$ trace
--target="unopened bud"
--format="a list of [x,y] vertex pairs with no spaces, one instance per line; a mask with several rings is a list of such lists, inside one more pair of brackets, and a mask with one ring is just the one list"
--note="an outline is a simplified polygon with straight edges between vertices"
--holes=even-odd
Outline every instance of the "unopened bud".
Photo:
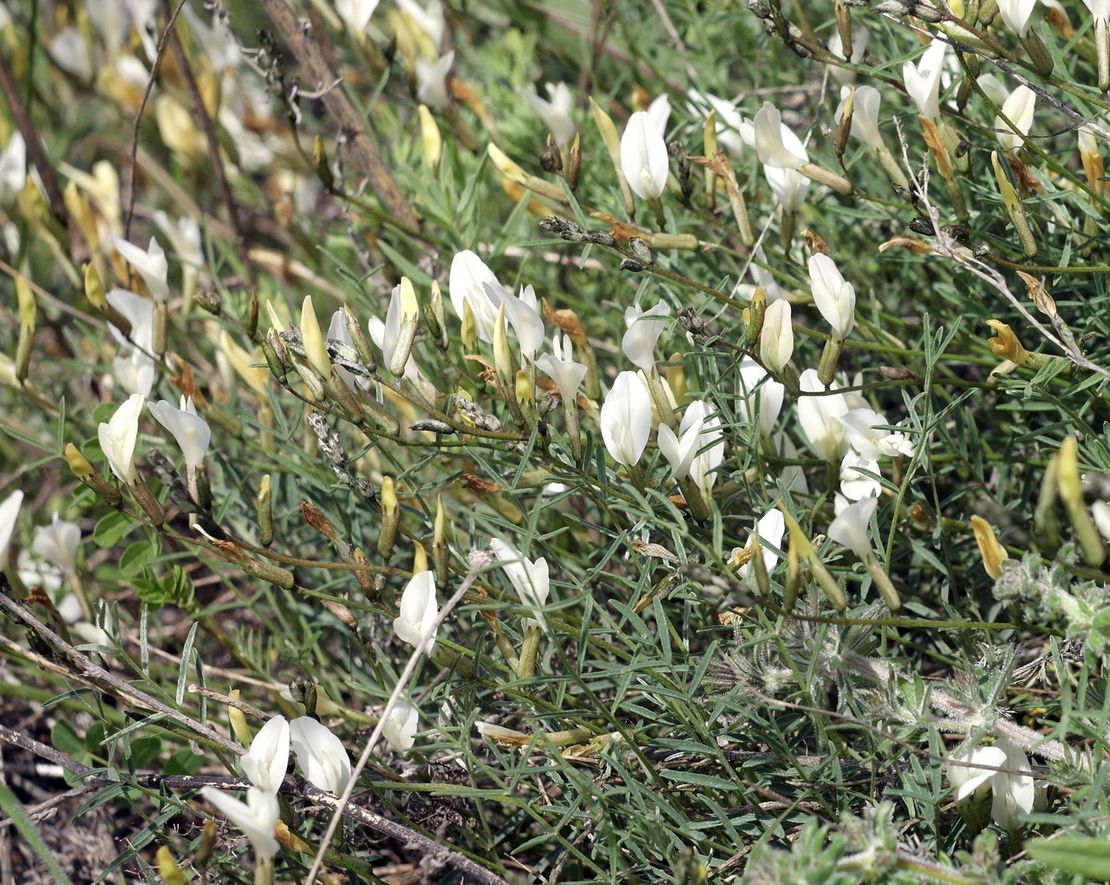
[[439,163],[442,151],[442,138],[437,124],[429,109],[425,105],[421,104],[418,109],[422,142],[424,165],[430,170],[435,170]]
[[382,527],[377,546],[378,552],[387,562],[392,553],[400,522],[400,510],[392,477],[383,476],[380,499],[381,505]]
[[231,729],[236,738],[244,747],[249,747],[254,737],[243,712],[237,704],[240,698],[240,691],[236,689],[229,692],[228,718]]
[[159,875],[163,885],[185,885],[186,881],[181,869],[174,858],[168,846],[163,845],[155,852]]

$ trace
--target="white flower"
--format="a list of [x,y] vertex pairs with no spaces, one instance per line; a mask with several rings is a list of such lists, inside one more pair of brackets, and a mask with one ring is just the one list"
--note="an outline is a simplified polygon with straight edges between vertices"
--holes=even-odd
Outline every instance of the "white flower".
[[[879,112],[881,101],[881,94],[877,88],[865,85],[854,88],[853,109],[850,133],[852,137],[875,149],[881,149],[885,147],[879,128]],[[849,88],[845,87],[842,91],[842,99],[835,115],[839,121],[842,117],[847,103]]]
[[261,728],[252,741],[248,753],[239,758],[240,771],[259,790],[275,794],[279,790],[286,774],[290,745],[290,726],[284,716],[279,715],[272,718]]
[[304,776],[313,786],[336,795],[341,794],[351,779],[351,765],[347,752],[339,738],[320,722],[308,716],[295,718],[290,724],[290,742],[298,764]]
[[699,92],[692,87],[687,94],[692,106],[691,113],[703,113],[706,106],[714,111],[716,116],[716,135],[718,143],[732,158],[739,158],[744,152],[745,143],[741,136],[742,118],[732,102],[712,94]]
[[498,308],[503,305],[506,311],[506,318],[512,327],[517,339],[523,356],[531,360],[544,341],[545,331],[542,317],[539,312],[538,300],[531,285],[523,286],[515,296],[509,288],[501,286],[496,282],[484,284],[487,299]]
[[[765,178],[784,212],[795,212],[801,206],[809,187],[809,180],[795,169],[764,163],[763,168]],[[783,124],[780,128],[779,137],[785,150],[795,159],[801,158],[801,162],[808,162],[808,155],[802,142],[794,132]],[[742,123],[740,131],[742,138],[746,144],[756,148],[755,126],[751,123]],[[765,130],[765,136],[773,142],[773,134]]]
[[854,313],[856,300],[854,287],[844,279],[833,260],[823,253],[816,253],[809,258],[808,266],[811,283],[811,291],[816,305],[821,314],[830,326],[834,337],[842,340],[848,337],[854,326]]
[[116,250],[139,275],[156,301],[165,301],[169,293],[167,278],[168,274],[168,264],[165,252],[155,238],[151,237],[146,251],[118,236],[111,236],[111,243]]
[[390,711],[389,715],[382,724],[382,734],[395,752],[406,752],[413,746],[415,733],[418,729],[419,710],[405,701],[398,701]]
[[877,461],[869,459],[850,449],[843,457],[840,468],[840,493],[850,503],[865,497],[878,497],[881,491],[881,482],[869,474],[879,474],[879,466]]
[[1083,0],[1094,19],[1110,20],[1110,0]]
[[656,97],[650,104],[645,111],[662,137],[666,135],[666,129],[671,113],[671,108],[668,96],[664,93]]
[[114,325],[109,326],[110,333],[121,346],[129,347],[133,346],[149,353],[153,348],[153,325],[155,306],[153,301],[128,290],[113,287],[106,295],[107,302],[129,321],[131,328],[129,336],[124,337]]
[[[67,575],[75,572],[77,549],[80,543],[81,532],[78,523],[59,519],[58,514],[54,513],[52,524],[36,528],[31,548],[36,554],[60,569]],[[4,545],[0,544],[0,552]]]
[[217,7],[213,13],[210,26],[202,16],[194,12],[190,6],[186,5],[183,11],[188,20],[196,44],[202,48],[210,63],[213,71],[220,73],[237,67],[241,60],[240,45],[229,27],[228,16]]
[[439,108],[447,107],[450,103],[450,98],[447,87],[447,79],[454,62],[454,51],[452,50],[433,63],[422,57],[417,59],[415,63],[415,72],[417,84],[417,97],[420,102],[430,107]]
[[180,408],[175,408],[170,402],[163,400],[147,405],[149,412],[174,437],[184,456],[188,474],[192,477],[202,463],[210,444],[211,430],[206,420],[198,415],[191,397],[181,396]]
[[439,0],[431,0],[425,9],[421,7],[413,0],[397,0],[397,5],[410,21],[426,34],[435,49],[441,46],[446,25],[442,4]]
[[[850,59],[846,58],[842,40],[839,29],[834,29],[826,45],[831,54],[838,58],[858,65],[862,61],[870,35],[869,31],[861,27],[854,27],[852,34],[852,54]],[[827,68],[831,76],[839,83],[844,84],[852,82],[855,78],[855,72],[843,68],[837,65],[828,65]]]
[[556,144],[561,148],[566,148],[573,141],[577,128],[573,118],[574,106],[574,98],[567,84],[561,82],[557,84],[547,83],[545,87],[550,100],[545,100],[534,93],[525,93],[524,98],[542,119],[547,126]]
[[[999,142],[1005,151],[1017,151],[1024,145],[1024,136],[1028,134],[1032,126],[1036,103],[1036,93],[1025,85],[1019,85],[1005,100],[1001,107],[1002,115],[996,116],[994,126]],[[1014,132],[1006,121],[1008,119],[1018,131]]]
[[133,394],[116,410],[109,422],[100,424],[98,428],[98,437],[101,449],[108,460],[111,470],[120,480],[129,485],[135,482],[137,478],[133,457],[138,434],[138,423],[145,399],[142,395]]
[[998,10],[1003,21],[1008,28],[1020,37],[1024,38],[1027,34],[1030,18],[1034,9],[1037,4],[1037,0],[997,0]]
[[0,205],[5,205],[12,201],[23,188],[26,180],[26,145],[21,133],[17,130],[12,135],[7,145],[0,155]]
[[599,421],[605,446],[615,461],[627,467],[637,464],[646,446],[652,424],[650,394],[637,373],[625,370],[617,376],[601,407]]
[[654,350],[658,339],[668,324],[663,320],[671,315],[671,306],[665,302],[661,301],[645,312],[636,304],[625,309],[624,318],[627,330],[622,339],[622,351],[631,362],[646,373],[650,375],[655,363]]
[[[800,375],[800,387],[802,394],[798,402],[798,419],[809,446],[816,455],[828,461],[839,461],[848,447],[844,427],[840,419],[848,412],[848,405],[844,395],[836,393],[826,393],[815,369],[807,369]],[[832,384],[829,390],[836,391],[836,385]]]
[[65,71],[83,80],[91,80],[93,75],[93,66],[89,44],[80,30],[73,26],[59,31],[50,41],[50,54],[53,61]]
[[878,499],[874,497],[864,497],[842,509],[829,527],[827,535],[830,539],[852,550],[862,561],[873,555],[869,534],[870,520],[878,504]]
[[868,460],[876,460],[881,457],[893,457],[899,454],[910,458],[914,453],[913,441],[901,432],[878,429],[888,425],[887,419],[870,408],[856,408],[848,411],[840,416],[850,446]]
[[794,337],[792,327],[792,311],[790,303],[783,298],[769,304],[766,309],[760,339],[760,358],[765,365],[776,372],[781,372],[791,359],[794,346]]
[[[453,306],[460,319],[464,317],[464,303],[468,301],[479,339],[487,343],[492,342],[495,322],[499,305],[491,300],[489,291],[503,291],[495,275],[476,253],[469,249],[454,254],[449,273],[449,295]],[[493,289],[487,288],[487,284],[493,284]]]
[[[392,289],[385,321],[382,327],[379,347],[382,352],[383,361],[392,373],[414,379],[417,373],[411,354],[413,341],[419,317],[419,306],[412,283],[403,277],[402,282]],[[375,330],[367,326],[373,339]],[[399,363],[403,357],[405,361],[404,366]],[[399,351],[404,350],[408,352],[403,354]]]
[[696,401],[687,406],[677,434],[665,424],[660,425],[658,435],[658,447],[670,464],[672,479],[691,479],[706,495],[716,480],[715,472],[723,460],[725,445],[719,417],[710,414],[710,406],[702,401]]
[[201,229],[196,219],[187,215],[182,215],[175,221],[162,210],[157,210],[152,215],[153,220],[170,242],[179,259],[186,264],[201,268],[204,264]]
[[577,400],[577,392],[588,371],[587,366],[573,360],[573,347],[570,338],[557,331],[552,338],[552,354],[542,354],[536,361],[536,367],[550,377],[556,384],[564,402],[573,403]]
[[965,763],[1031,772],[1029,761],[1023,750],[1013,742],[1000,738],[996,746],[970,749],[956,756],[948,766],[949,778],[956,790],[956,802],[962,801],[989,788],[992,793],[991,817],[997,825],[1011,832],[1019,830],[1021,826],[1020,815],[1029,813],[1040,806],[1042,797],[1031,774],[1012,774],[1007,771],[995,771],[985,768],[973,768]]
[[394,630],[398,638],[416,648],[421,648],[427,654],[431,654],[435,645],[435,634],[434,627],[439,614],[434,576],[430,569],[414,574],[407,584],[402,594],[399,607],[399,617],[394,620]]
[[632,114],[622,136],[620,144],[621,169],[631,189],[642,199],[655,200],[663,193],[668,179],[669,159],[664,138],[647,112],[640,111]]
[[247,799],[245,803],[210,786],[202,788],[201,793],[204,798],[226,816],[230,822],[242,831],[249,841],[257,859],[270,858],[276,855],[280,845],[274,837],[274,831],[279,818],[279,806],[276,794],[251,787],[247,792]]
[[[1104,501],[1096,501],[1091,506],[1091,511],[1096,525],[1099,531],[1106,540],[1110,542],[1110,502]],[[2,551],[2,545],[0,545],[0,551]]]
[[908,61],[903,64],[903,79],[906,90],[917,106],[922,117],[934,119],[940,115],[939,102],[940,79],[943,72],[947,50],[947,43],[935,38],[917,64]]
[[808,162],[804,152],[796,152],[794,144],[788,144],[784,136],[784,130],[789,131],[782,122],[779,110],[772,103],[764,102],[762,107],[753,120],[755,146],[760,162],[767,166],[786,169],[796,169]]
[[5,560],[10,542],[14,532],[24,496],[23,490],[15,490],[0,505],[0,565]]
[[[751,548],[754,544],[754,538],[758,536],[765,569],[768,575],[772,573],[779,557],[778,551],[782,546],[782,539],[785,532],[785,522],[784,515],[776,508],[771,508],[758,522],[755,529],[744,548],[734,548],[731,556],[736,557],[744,550]],[[738,569],[739,578],[747,578],[753,568],[749,561]]]
[[999,773],[988,768],[970,767],[965,763],[972,763],[977,766],[991,766],[995,768],[1006,767],[1006,754],[999,746],[974,748],[953,756],[947,767],[949,779],[955,790],[955,800],[959,802],[971,797],[982,789],[990,789],[992,778]]
[[545,558],[541,557],[533,561],[528,560],[512,545],[495,537],[490,543],[490,547],[517,593],[523,605],[531,610],[536,620],[546,629],[546,623],[542,611],[550,592],[549,567]]
[[740,365],[739,373],[741,398],[738,405],[738,412],[742,421],[751,424],[758,419],[759,433],[767,435],[771,433],[782,409],[785,395],[785,387],[770,377],[764,369],[750,357],[744,357]]
[[348,29],[354,34],[362,34],[365,30],[373,13],[379,4],[379,0],[336,0],[336,11]]

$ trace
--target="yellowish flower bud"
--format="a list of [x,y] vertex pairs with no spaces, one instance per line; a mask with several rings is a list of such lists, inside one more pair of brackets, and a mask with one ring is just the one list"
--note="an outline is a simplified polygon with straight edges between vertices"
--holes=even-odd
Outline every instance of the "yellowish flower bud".
[[300,322],[300,327],[305,354],[310,364],[322,377],[327,378],[331,373],[331,365],[324,339],[313,305],[311,296],[306,296],[303,301]]
[[439,163],[442,151],[442,138],[436,121],[426,105],[421,104],[418,109],[422,140],[424,164],[430,170],[435,170]]
[[168,846],[162,845],[156,853],[156,858],[160,877],[164,885],[185,885],[186,880],[179,866],[173,856]]
[[64,450],[64,455],[70,468],[74,475],[80,478],[92,475],[94,471],[91,464],[73,443],[67,443]]
[[228,718],[233,733],[238,741],[244,746],[249,747],[252,740],[253,735],[242,710],[234,703],[239,700],[240,691],[236,689],[228,693],[232,703],[228,705]]
[[503,302],[499,308],[495,322],[493,340],[494,365],[503,382],[507,383],[513,376],[512,355],[508,339],[505,306]]
[[979,549],[985,570],[991,578],[998,579],[1002,573],[1002,564],[1008,558],[1005,550],[997,539],[993,529],[988,522],[978,515],[973,515],[970,520],[972,529]]

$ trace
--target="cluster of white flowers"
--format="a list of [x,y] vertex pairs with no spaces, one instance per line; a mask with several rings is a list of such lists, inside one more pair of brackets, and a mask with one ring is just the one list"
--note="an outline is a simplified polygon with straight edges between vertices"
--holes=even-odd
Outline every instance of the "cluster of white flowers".
[[340,739],[318,720],[308,716],[298,717],[291,722],[281,715],[272,718],[262,727],[252,741],[247,754],[239,758],[240,773],[251,782],[244,802],[213,787],[204,787],[200,793],[246,835],[259,861],[272,858],[280,848],[275,833],[280,811],[278,795],[285,777],[291,748],[304,778],[316,788],[338,796],[345,790],[352,774],[350,759]]

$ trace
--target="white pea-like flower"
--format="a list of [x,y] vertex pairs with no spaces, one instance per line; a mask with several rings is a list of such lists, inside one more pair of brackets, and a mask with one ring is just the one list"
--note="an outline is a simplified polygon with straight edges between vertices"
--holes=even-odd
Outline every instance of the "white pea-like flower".
[[396,4],[413,25],[425,34],[433,47],[437,49],[442,45],[446,24],[444,12],[441,0],[431,0],[425,7],[421,7],[415,0],[396,0]]
[[854,327],[854,315],[856,299],[854,286],[845,280],[834,262],[829,256],[822,253],[816,253],[810,257],[808,264],[813,300],[819,311],[830,327],[835,338],[842,340],[848,337]]
[[546,623],[542,610],[550,593],[549,567],[545,557],[540,557],[533,561],[525,557],[511,544],[499,538],[493,538],[490,543],[490,548],[516,591],[523,605],[531,610],[535,619],[546,631]]
[[[885,149],[885,144],[879,131],[879,113],[881,102],[881,94],[877,88],[865,85],[854,88],[852,116],[850,133],[852,137],[875,149]],[[841,94],[842,99],[836,113],[838,121],[842,118],[846,107],[848,94],[853,91],[848,87],[844,87]]]
[[574,403],[577,398],[577,393],[588,371],[587,366],[573,360],[573,347],[569,337],[557,331],[552,338],[552,352],[543,354],[535,361],[536,367],[547,375],[556,383],[563,401],[567,403]]
[[878,497],[881,491],[881,482],[869,474],[879,475],[879,466],[877,461],[865,457],[850,448],[845,454],[840,464],[840,492],[846,502],[850,503],[866,497]]
[[218,809],[235,826],[242,831],[249,841],[257,859],[266,859],[274,857],[280,848],[274,834],[280,811],[276,794],[253,787],[248,789],[245,803],[212,787],[202,787],[201,793],[205,800]]
[[671,114],[671,107],[668,94],[663,93],[656,97],[649,105],[645,112],[646,112],[660,134],[665,137],[667,125]]
[[658,433],[658,443],[660,450],[671,466],[671,476],[679,480],[690,478],[704,494],[708,494],[716,479],[716,470],[723,461],[725,445],[720,421],[707,403],[699,400],[690,404],[684,414],[677,434],[667,425],[661,423]]
[[624,313],[626,328],[621,345],[623,353],[635,365],[649,375],[656,364],[654,352],[658,339],[667,326],[666,320],[671,316],[671,306],[665,302],[661,301],[645,312],[639,305],[628,306]]
[[[999,143],[1007,151],[1017,151],[1024,145],[1024,136],[1028,135],[1033,123],[1037,96],[1033,90],[1023,84],[1012,91],[1001,106],[1001,115],[996,116],[994,126]],[[1013,130],[1005,120],[1009,120],[1017,131]]]
[[[773,507],[759,519],[744,548],[733,548],[732,558],[738,557],[743,551],[753,547],[755,538],[758,537],[763,562],[768,576],[772,573],[779,558],[778,550],[782,550],[782,540],[785,533],[785,518],[781,511]],[[742,578],[747,578],[753,569],[750,561],[741,566],[737,573]]]
[[275,793],[279,790],[286,774],[290,747],[290,725],[284,716],[279,715],[273,717],[261,728],[252,741],[247,754],[240,757],[239,764],[241,772],[259,790]]
[[776,372],[781,372],[790,361],[794,347],[794,336],[792,326],[792,309],[790,303],[783,298],[769,304],[766,309],[760,336],[760,357],[764,365]]
[[379,0],[336,0],[336,12],[352,34],[358,35],[364,32],[374,12],[379,4]]
[[394,751],[402,753],[408,751],[414,744],[415,735],[418,729],[419,712],[416,707],[404,701],[398,701],[392,708],[382,724],[382,734]]
[[0,154],[0,205],[5,205],[12,201],[23,188],[26,180],[26,144],[21,133],[17,129],[12,135],[8,143]]
[[0,565],[5,560],[10,543],[13,536],[24,497],[23,490],[15,490],[0,503]]
[[638,374],[630,371],[623,371],[617,376],[601,407],[599,419],[604,443],[609,453],[617,463],[630,467],[637,464],[646,446],[652,425],[650,393]]
[[1023,39],[1027,34],[1032,13],[1037,5],[1037,0],[997,0],[998,9],[1001,19],[1009,29]]
[[849,445],[868,460],[897,456],[912,457],[914,453],[914,445],[911,439],[901,432],[881,429],[889,425],[886,418],[873,410],[865,407],[851,409],[839,417],[844,428]]
[[129,485],[136,481],[137,475],[134,463],[134,452],[138,435],[138,423],[145,400],[142,395],[134,394],[120,405],[108,422],[100,424],[98,428],[98,438],[100,446],[108,461],[113,474],[123,482]]
[[830,539],[852,550],[860,560],[867,561],[873,554],[869,533],[870,521],[878,503],[878,498],[867,496],[838,510],[838,514],[830,525],[827,534]]
[[[949,779],[955,789],[955,798],[958,803],[969,800],[990,790],[992,797],[991,817],[997,825],[1010,832],[1015,832],[1021,829],[1020,815],[1029,813],[1043,805],[1043,795],[1039,792],[1032,776],[1028,757],[1018,745],[1001,737],[995,746],[970,748],[953,756],[947,767]],[[1010,769],[1021,773],[1015,774],[1006,771],[993,769]]]
[[290,743],[304,777],[316,787],[336,795],[341,794],[350,780],[352,771],[349,757],[340,739],[319,721],[307,716],[295,718],[289,725]]
[[940,116],[939,93],[948,45],[942,40],[934,39],[916,65],[908,60],[903,66],[903,79],[906,90],[917,106],[921,116],[931,120]]
[[[32,550],[39,556],[58,568],[66,575],[72,575],[76,569],[76,554],[80,541],[81,533],[79,525],[75,522],[60,519],[56,512],[50,525],[36,528],[32,543]],[[4,544],[0,544],[1,551]]]
[[415,61],[415,73],[417,85],[417,96],[420,103],[435,108],[446,108],[450,103],[450,97],[447,85],[448,76],[453,65],[455,54],[452,50],[434,62],[421,57]]
[[203,461],[209,447],[211,438],[211,430],[206,420],[197,414],[192,398],[182,395],[180,402],[180,408],[176,408],[168,401],[163,400],[147,404],[149,412],[174,438],[181,450],[185,459],[188,476],[193,477]]
[[666,186],[669,168],[669,158],[663,136],[647,111],[640,111],[631,115],[620,142],[621,169],[630,187],[641,199],[652,200],[659,198]]
[[[847,401],[842,393],[828,392],[820,381],[816,369],[807,369],[800,375],[800,389],[802,394],[798,401],[798,419],[809,447],[817,456],[829,461],[838,462],[848,447],[844,426],[840,419],[849,411]],[[834,383],[828,390],[833,391],[837,389]]]
[[762,107],[753,120],[755,146],[760,162],[767,166],[785,169],[797,169],[808,161],[804,151],[798,152],[793,143],[788,143],[784,135],[785,126],[782,122],[780,110],[769,102],[764,102]]
[[394,630],[398,638],[416,648],[420,648],[428,655],[434,650],[436,633],[434,628],[439,614],[433,571],[426,570],[414,574],[407,584],[401,596],[399,607],[399,617],[394,620]]
[[464,316],[467,303],[474,321],[477,335],[482,342],[491,343],[499,305],[489,296],[492,291],[495,295],[504,291],[493,272],[477,254],[470,250],[464,250],[455,254],[450,265],[448,288],[450,299],[457,315],[461,320]]
[[564,149],[571,144],[577,131],[577,126],[573,118],[574,106],[574,99],[569,86],[563,82],[557,83],[546,83],[545,88],[548,95],[547,101],[535,93],[525,93],[524,98],[532,108],[541,118],[547,126],[557,146]]
[[165,301],[168,297],[168,264],[165,252],[155,237],[151,237],[147,249],[143,249],[117,236],[111,236],[111,243],[116,250],[139,275],[156,301]]
[[749,357],[744,357],[739,368],[740,394],[741,398],[738,404],[738,412],[742,421],[751,424],[758,421],[759,432],[764,435],[770,435],[780,415],[785,396],[785,386],[771,377],[762,366]]

